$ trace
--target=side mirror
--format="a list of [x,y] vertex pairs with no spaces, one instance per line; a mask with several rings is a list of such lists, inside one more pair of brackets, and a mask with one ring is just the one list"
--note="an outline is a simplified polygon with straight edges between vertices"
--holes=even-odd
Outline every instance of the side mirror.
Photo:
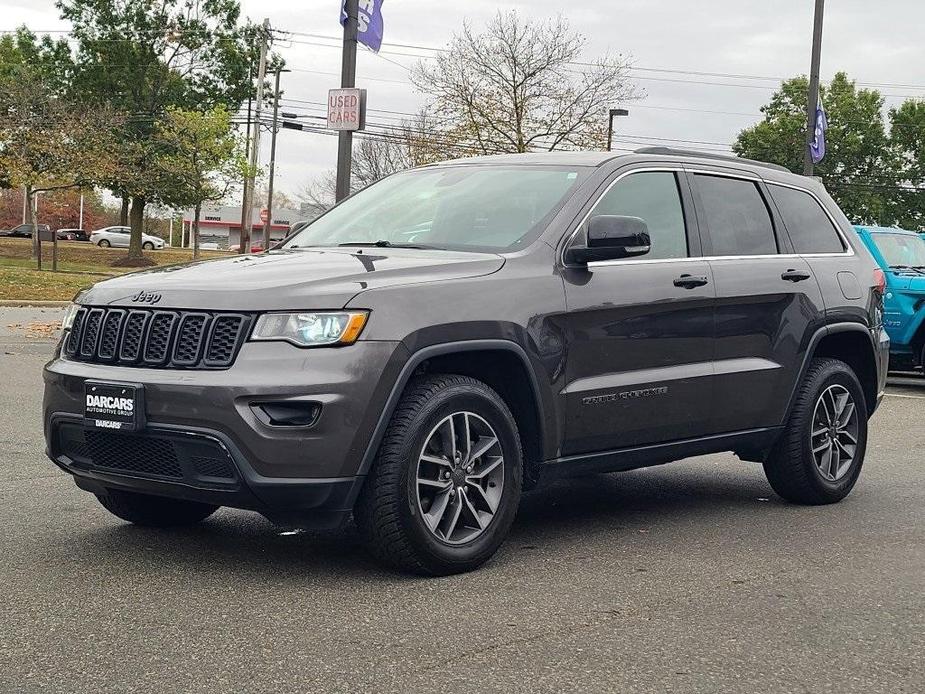
[[626,258],[648,254],[651,248],[651,243],[646,222],[639,217],[609,215],[598,215],[590,218],[586,229],[587,246],[576,245],[566,250],[566,261],[583,264],[596,261]]

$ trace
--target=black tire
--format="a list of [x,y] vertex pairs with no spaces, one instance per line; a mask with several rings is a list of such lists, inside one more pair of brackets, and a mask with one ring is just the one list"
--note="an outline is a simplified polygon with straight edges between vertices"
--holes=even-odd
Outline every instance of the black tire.
[[106,495],[97,495],[98,500],[106,509],[119,518],[138,525],[152,527],[175,527],[192,525],[205,519],[217,510],[218,506],[196,502],[115,490],[109,490]]
[[[830,358],[813,359],[799,388],[795,402],[784,431],[763,466],[768,480],[778,496],[795,503],[817,505],[839,502],[847,496],[856,483],[862,468],[866,450],[868,414],[863,390],[853,370],[845,362]],[[840,478],[833,480],[827,479],[816,464],[813,453],[812,437],[814,413],[822,395],[832,386],[841,386],[850,394],[857,412],[857,425],[855,453],[850,465]]]
[[111,245],[110,241],[106,239],[103,239],[99,241],[97,245],[100,247],[109,248]]
[[[401,570],[424,575],[447,575],[474,570],[492,557],[507,535],[518,508],[522,484],[523,457],[516,422],[502,398],[487,385],[473,378],[456,375],[432,375],[412,379],[394,413],[354,510],[354,517],[370,552],[381,562]],[[491,426],[500,445],[503,462],[502,492],[492,519],[474,540],[452,545],[438,538],[423,519],[419,501],[417,477],[418,461],[429,438],[442,420],[457,412],[470,412]]]
[[141,247],[145,250],[153,250],[155,245],[151,242],[144,242]]

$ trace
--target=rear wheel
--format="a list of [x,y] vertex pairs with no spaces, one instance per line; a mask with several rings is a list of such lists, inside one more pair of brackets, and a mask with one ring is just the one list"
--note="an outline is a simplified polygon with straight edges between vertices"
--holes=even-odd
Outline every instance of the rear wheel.
[[109,490],[106,495],[98,494],[97,499],[106,509],[119,518],[138,525],[154,527],[171,527],[191,525],[200,522],[216,511],[219,507],[213,505],[189,501],[115,490]]
[[110,241],[106,239],[102,239],[98,242],[98,246],[103,247],[110,247],[111,245]]
[[505,539],[518,508],[522,481],[522,454],[515,420],[500,395],[483,383],[463,375],[434,375],[411,382],[395,412],[355,509],[355,519],[372,554],[382,561],[403,570],[421,574],[444,575],[473,570],[489,559]]
[[800,387],[785,430],[764,465],[767,478],[776,493],[789,501],[806,504],[825,504],[840,501],[851,491],[860,474],[866,450],[868,415],[863,391],[853,370],[839,359],[814,359]]

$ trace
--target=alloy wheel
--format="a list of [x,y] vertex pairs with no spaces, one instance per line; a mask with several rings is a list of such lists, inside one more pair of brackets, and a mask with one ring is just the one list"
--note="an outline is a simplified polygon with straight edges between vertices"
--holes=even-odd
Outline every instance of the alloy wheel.
[[499,438],[485,419],[472,412],[456,412],[442,419],[428,435],[417,463],[415,483],[418,508],[426,526],[432,535],[444,543],[456,545],[468,542],[483,534],[493,520],[499,508],[503,491],[504,475],[504,460]]
[[811,440],[811,447],[815,465],[824,479],[833,482],[840,481],[850,470],[857,454],[859,427],[857,407],[851,394],[844,386],[835,384],[829,387],[822,392],[817,401],[812,421]]

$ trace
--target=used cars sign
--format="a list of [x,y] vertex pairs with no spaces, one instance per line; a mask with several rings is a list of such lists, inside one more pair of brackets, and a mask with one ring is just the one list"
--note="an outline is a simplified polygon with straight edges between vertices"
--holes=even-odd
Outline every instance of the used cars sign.
[[362,130],[365,126],[366,96],[366,89],[350,88],[342,88],[329,90],[327,118],[327,128],[337,130]]

